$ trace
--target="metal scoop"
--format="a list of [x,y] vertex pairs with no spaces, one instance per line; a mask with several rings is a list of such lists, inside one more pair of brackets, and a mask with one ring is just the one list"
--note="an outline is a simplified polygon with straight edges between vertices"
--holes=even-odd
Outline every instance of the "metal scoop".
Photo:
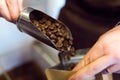
[[[55,21],[56,22],[63,27],[66,31],[67,34],[68,32],[69,37],[73,38],[72,37],[70,30],[64,25],[64,24],[59,21],[55,19],[53,19],[53,18],[38,10],[36,10],[32,8],[28,7],[29,8],[25,8],[21,13],[18,19],[16,25],[17,23],[17,28],[18,26],[19,30],[25,32],[31,36],[44,43],[58,50],[59,49],[54,42],[55,41],[53,41],[48,37],[50,36],[48,36],[42,32],[39,28],[40,27],[38,27],[35,25],[34,25],[32,20],[35,20],[33,19],[37,20],[41,20],[43,18],[48,18],[54,22]],[[69,47],[70,46],[66,47],[69,48]]]

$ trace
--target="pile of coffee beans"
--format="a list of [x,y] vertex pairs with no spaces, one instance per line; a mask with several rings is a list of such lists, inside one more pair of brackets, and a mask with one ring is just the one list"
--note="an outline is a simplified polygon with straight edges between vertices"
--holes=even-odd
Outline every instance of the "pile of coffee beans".
[[35,26],[49,38],[60,51],[70,51],[70,53],[73,57],[74,53],[73,40],[73,39],[71,35],[71,33],[69,33],[68,29],[62,24],[59,22],[55,20],[50,17],[46,16],[44,16],[40,19],[33,19],[32,22]]
[[[64,55],[63,57],[59,57],[59,58],[63,58],[59,60],[63,61],[61,60],[64,59],[64,61],[70,60],[70,56],[74,56],[75,54],[75,50],[73,46],[73,39],[71,35],[67,29],[64,25],[60,23],[55,20],[52,20],[54,19],[47,17],[49,16],[44,16],[40,19],[33,19],[32,21],[35,26],[53,42],[60,51],[60,53],[63,53]],[[71,70],[77,65],[73,63],[72,63],[71,62],[68,66],[67,70]],[[103,80],[103,77],[102,79],[101,74],[97,75],[96,76],[96,80]],[[65,55],[64,53],[68,51],[69,51],[70,51],[70,55],[66,53]]]

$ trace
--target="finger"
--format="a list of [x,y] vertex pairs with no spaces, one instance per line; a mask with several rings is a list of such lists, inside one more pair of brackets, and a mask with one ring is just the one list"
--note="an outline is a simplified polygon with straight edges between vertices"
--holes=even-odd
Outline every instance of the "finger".
[[11,19],[9,11],[6,4],[5,0],[1,0],[0,5],[0,11],[1,9],[0,13],[1,15],[0,16],[3,17],[9,21],[13,20]]
[[120,64],[117,64],[112,66],[108,68],[107,69],[108,73],[113,73],[114,72],[119,73],[120,69]]
[[119,70],[114,73],[119,73],[120,75],[120,70]]
[[23,0],[18,0],[19,11],[20,13],[23,9]]
[[90,48],[90,50],[85,56],[77,65],[73,70],[73,71],[77,71],[88,64],[94,61],[98,58],[104,55],[103,49],[100,43],[96,43],[92,48],[91,50]]
[[[87,79],[92,76],[93,76],[98,73],[100,72],[114,63],[116,62],[113,60],[112,60],[111,56],[106,56],[108,55],[104,56],[89,64],[83,68],[81,69],[70,78],[69,80],[83,80]],[[110,60],[110,58],[111,58],[111,59]]]
[[18,0],[6,0],[6,3],[9,10],[9,12],[13,21],[16,21],[19,15],[19,9],[18,4]]

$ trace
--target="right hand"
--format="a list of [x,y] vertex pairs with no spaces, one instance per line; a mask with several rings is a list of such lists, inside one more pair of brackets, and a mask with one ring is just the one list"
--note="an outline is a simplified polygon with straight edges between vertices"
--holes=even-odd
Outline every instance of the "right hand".
[[68,80],[85,80],[90,78],[91,77],[92,77],[100,72],[104,73],[104,69],[106,74],[111,73],[120,73],[120,25],[118,25],[101,36],[95,44],[88,52],[84,57],[73,70],[73,71],[77,72]]

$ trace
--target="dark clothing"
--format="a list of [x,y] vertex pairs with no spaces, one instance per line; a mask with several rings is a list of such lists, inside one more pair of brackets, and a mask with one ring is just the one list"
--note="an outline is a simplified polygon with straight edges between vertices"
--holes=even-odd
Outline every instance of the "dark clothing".
[[82,48],[86,48],[90,47],[96,42],[100,35],[112,28],[119,20],[120,22],[120,6],[115,7],[107,6],[99,7],[98,5],[97,7],[93,6],[87,2],[85,1],[87,0],[67,0],[66,3],[66,5],[62,8],[59,18],[59,20],[66,24],[70,29],[72,33],[74,40],[74,45],[76,49]]

